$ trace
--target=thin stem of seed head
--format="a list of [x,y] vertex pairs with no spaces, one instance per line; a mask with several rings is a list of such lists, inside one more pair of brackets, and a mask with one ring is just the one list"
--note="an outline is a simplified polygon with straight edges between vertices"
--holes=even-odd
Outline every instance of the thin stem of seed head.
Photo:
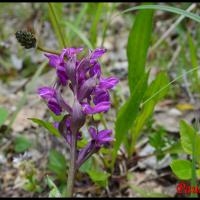
[[60,52],[48,49],[39,45],[37,45],[37,50],[44,52],[53,54],[60,55]]

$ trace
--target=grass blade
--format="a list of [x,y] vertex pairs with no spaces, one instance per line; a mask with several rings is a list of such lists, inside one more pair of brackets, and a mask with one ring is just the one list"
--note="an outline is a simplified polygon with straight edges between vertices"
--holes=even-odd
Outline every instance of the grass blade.
[[63,16],[61,16],[60,13],[62,10],[62,5],[61,3],[57,4],[59,3],[48,3],[49,9],[49,16],[52,23],[53,28],[58,39],[60,46],[64,48],[67,47],[67,43],[63,33],[61,29],[61,27],[58,20],[58,19]]
[[[79,14],[78,14],[74,23],[73,23],[75,27],[79,27],[79,29],[85,24],[85,20],[83,20],[85,15],[86,15],[86,14],[88,7],[88,3],[84,3],[86,4],[83,4],[83,8],[81,8],[81,10]],[[76,35],[73,31],[71,32],[72,31],[68,32],[68,33],[69,38],[72,42],[73,40]]]
[[178,77],[174,79],[170,82],[164,86],[156,92],[142,103],[142,106],[148,102],[153,98],[165,90],[169,88],[168,87],[172,85],[172,83],[173,83],[182,78],[183,78],[184,75],[187,74],[191,73],[199,69],[199,65],[198,67],[194,67],[193,69],[189,70],[182,74],[178,76],[176,76]]
[[95,14],[94,19],[91,26],[90,31],[90,40],[94,47],[95,45],[96,47],[97,35],[97,31],[98,23],[102,14],[103,9],[103,5],[102,3],[98,3],[96,6]]
[[83,9],[82,7],[81,11],[77,17],[76,21],[75,22],[75,26],[78,27],[82,21],[84,16],[85,14],[86,16],[86,12],[88,8],[88,3],[84,4],[83,5]]
[[103,47],[105,40],[107,31],[111,20],[111,16],[116,7],[116,4],[110,4],[112,5],[106,4],[107,8],[106,13],[108,13],[108,15],[104,21],[103,23],[103,27],[102,38],[101,47]]
[[70,22],[65,20],[66,21],[61,22],[61,25],[63,25],[67,28],[69,28],[75,33],[77,33],[75,34],[79,36],[79,37],[84,43],[88,48],[93,49],[93,45],[91,43],[83,33],[84,32],[82,32],[74,25]]
[[[198,66],[198,58],[197,49],[195,45],[192,37],[190,33],[188,31],[188,38],[189,48],[190,58],[190,62],[193,68],[196,66]],[[194,71],[193,76],[193,80],[192,78],[194,85],[198,84],[198,71]],[[197,86],[198,88],[198,85]]]
[[[170,27],[161,37],[156,43],[152,46],[151,51],[156,49],[169,35],[182,21],[185,17],[184,15],[181,15]],[[190,11],[196,7],[196,4],[194,3],[190,5],[186,11],[190,12]]]
[[126,14],[124,13],[130,12],[135,10],[148,9],[153,10],[151,9],[156,10],[161,10],[171,12],[177,14],[184,15],[184,16],[189,18],[195,21],[200,23],[200,16],[197,15],[193,13],[183,10],[182,9],[169,6],[159,5],[141,5],[143,6],[138,6],[132,7],[123,11],[119,14],[115,16],[114,17],[114,18],[119,15],[122,14]]

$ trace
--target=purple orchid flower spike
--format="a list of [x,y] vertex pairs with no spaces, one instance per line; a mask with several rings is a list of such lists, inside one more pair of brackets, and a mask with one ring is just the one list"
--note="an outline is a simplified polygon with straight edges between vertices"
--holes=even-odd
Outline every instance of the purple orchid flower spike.
[[[83,51],[83,48],[66,48],[62,50],[60,55],[49,54],[45,54],[49,60],[49,65],[56,68],[57,78],[58,76],[57,87],[44,87],[38,89],[38,94],[46,101],[49,108],[52,111],[57,115],[62,115],[60,114],[64,112],[68,112],[71,116],[72,120],[71,126],[76,127],[76,132],[84,125],[85,119],[87,115],[92,115],[97,113],[106,112],[110,109],[111,105],[109,91],[111,89],[119,82],[119,78],[113,77],[103,78],[101,75],[101,67],[98,60],[106,51],[106,49],[97,48],[93,51],[89,51],[89,55],[84,58],[80,60],[76,59],[78,54]],[[75,98],[73,106],[69,106],[63,99],[61,95],[59,87],[63,88],[64,87],[69,86],[73,93]],[[92,101],[94,104],[93,106]]]
[[[105,130],[97,131],[97,128],[92,127],[88,129],[91,137],[86,146],[82,148],[77,148],[77,140],[82,139],[81,129],[87,121],[86,119],[97,113],[105,113],[110,109],[111,105],[109,91],[114,88],[119,81],[119,79],[112,76],[105,79],[102,75],[101,66],[98,60],[106,51],[106,49],[98,48],[93,51],[89,50],[89,54],[79,60],[78,58],[78,54],[83,51],[83,48],[66,48],[62,50],[61,55],[47,54],[44,55],[49,59],[49,65],[56,69],[57,80],[53,87],[42,87],[38,89],[38,93],[42,99],[46,102],[49,109],[57,115],[63,115],[62,120],[54,125],[59,131],[69,146],[71,155],[69,172],[68,173],[68,182],[69,182],[67,190],[69,194],[72,194],[72,190],[75,172],[86,160],[100,149],[104,145],[113,141],[112,132],[111,130]],[[69,105],[62,96],[62,92],[67,88],[72,91],[74,99],[72,105]]]

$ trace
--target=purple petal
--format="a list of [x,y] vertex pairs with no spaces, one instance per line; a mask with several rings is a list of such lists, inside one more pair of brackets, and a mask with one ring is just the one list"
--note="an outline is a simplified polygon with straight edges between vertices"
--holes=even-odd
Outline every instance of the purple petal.
[[75,72],[76,64],[76,60],[74,59],[69,59],[66,64],[66,71],[67,75],[72,82],[73,86],[75,83],[76,78],[75,75],[76,75]]
[[100,145],[105,144],[109,142],[113,141],[114,138],[111,136],[112,132],[111,130],[103,130],[99,132],[98,135],[98,142]]
[[57,69],[57,75],[61,84],[65,86],[67,83],[68,78],[66,72],[65,68],[62,66],[58,66]]
[[81,140],[82,139],[82,135],[81,132],[78,132],[77,135],[77,140]]
[[77,72],[79,73],[81,71],[86,72],[90,66],[90,60],[88,58],[84,58],[79,62],[77,64]]
[[85,159],[87,156],[92,150],[95,146],[95,143],[92,141],[90,141],[85,147],[81,149],[78,155],[78,160],[77,158],[76,165],[78,169],[81,165],[82,165],[84,161],[86,161]]
[[106,51],[106,49],[96,48],[98,49],[95,49],[92,53],[90,58],[93,60],[94,59],[96,59],[102,56]]
[[66,120],[66,125],[67,129],[70,129],[71,124],[71,120],[72,119],[68,118]]
[[98,136],[98,137],[102,139],[102,138],[106,137],[110,137],[111,133],[112,135],[112,130],[101,130],[103,131],[99,131]]
[[49,61],[49,65],[55,68],[58,66],[59,66],[60,62],[60,56],[53,54],[44,54],[47,58],[48,56]]
[[98,142],[100,145],[108,143],[113,141],[115,139],[112,137],[108,137],[104,138]]
[[96,76],[99,78],[100,78],[101,72],[101,68],[99,63],[97,62],[91,67],[90,68],[90,72],[89,70],[90,76],[98,75]]
[[63,49],[61,56],[61,59],[64,60],[64,56],[66,55],[68,59],[73,57],[74,56],[75,56],[83,50],[83,48],[65,48],[67,49]]
[[110,89],[114,87],[119,81],[119,79],[115,77],[111,77],[107,78],[100,78],[100,80],[99,87],[107,89]]
[[95,128],[94,127],[90,127],[89,129],[89,133],[90,133],[92,139],[96,140],[97,136],[97,132]]
[[59,125],[59,122],[54,122],[53,124],[54,128],[58,129]]
[[50,87],[42,87],[38,89],[38,93],[41,97],[42,98],[45,100],[50,100],[48,99],[52,98],[56,96],[56,90]]
[[87,79],[86,74],[87,73],[81,72],[78,74],[77,83],[78,81],[78,85],[82,85],[85,80]]
[[83,112],[82,113],[82,108],[80,104],[77,99],[74,102],[72,109],[72,124],[73,128],[79,129],[84,123],[85,121],[85,116]]
[[90,78],[83,83],[80,88],[78,92],[78,97],[79,101],[82,101],[84,98],[89,97],[89,96],[92,92],[94,88],[96,85],[96,79],[97,78],[94,77]]
[[71,106],[67,103],[66,102],[61,95],[61,93],[57,93],[56,100],[57,98],[58,104],[64,109],[62,110],[66,110],[70,115],[72,113],[72,109]]
[[108,102],[102,102],[98,104],[93,107],[92,107],[88,104],[84,104],[83,106],[83,110],[85,114],[93,114],[101,112],[105,112],[109,110],[110,108],[110,104],[112,103]]
[[[64,119],[60,122],[59,127],[60,125],[59,130],[60,132],[68,144],[71,145],[71,135],[72,135],[70,127],[71,125],[71,119],[70,115],[66,115],[68,116],[64,116],[68,118],[62,118]],[[63,121],[64,120],[66,121]]]
[[100,88],[96,88],[94,92],[94,96],[95,95],[93,99],[94,104],[96,105],[100,103],[100,102],[109,101],[110,97],[108,91]]
[[81,48],[68,48],[68,52],[67,52],[69,56],[73,56],[72,55],[80,53],[82,51],[83,51],[84,48],[80,47]]
[[60,115],[62,111],[62,109],[55,98],[51,98],[48,102],[48,105],[49,109],[57,115]]
[[64,58],[67,53],[67,49],[63,49],[60,55],[60,60],[61,64],[64,64],[65,60],[65,58]]
[[82,85],[83,81],[85,81],[87,78],[86,74],[87,72],[90,68],[90,64],[89,59],[85,58],[81,60],[77,65],[76,74],[76,78],[78,85]]

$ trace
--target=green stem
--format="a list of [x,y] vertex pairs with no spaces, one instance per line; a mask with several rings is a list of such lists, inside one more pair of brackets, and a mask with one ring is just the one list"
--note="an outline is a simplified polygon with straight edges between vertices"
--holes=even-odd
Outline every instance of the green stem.
[[77,132],[73,131],[72,136],[72,140],[70,156],[71,156],[70,160],[70,164],[69,168],[67,184],[66,195],[67,197],[71,197],[73,196],[73,192],[75,177],[76,169],[76,165],[77,149],[77,140],[76,133]]
[[60,52],[52,50],[47,49],[38,45],[37,47],[37,51],[38,50],[49,53],[60,55]]
[[63,47],[67,47],[67,43],[65,41],[64,35],[63,34],[60,28],[60,27],[57,16],[56,14],[53,6],[52,3],[48,3],[48,5],[52,14],[54,18],[56,29],[62,42]]

